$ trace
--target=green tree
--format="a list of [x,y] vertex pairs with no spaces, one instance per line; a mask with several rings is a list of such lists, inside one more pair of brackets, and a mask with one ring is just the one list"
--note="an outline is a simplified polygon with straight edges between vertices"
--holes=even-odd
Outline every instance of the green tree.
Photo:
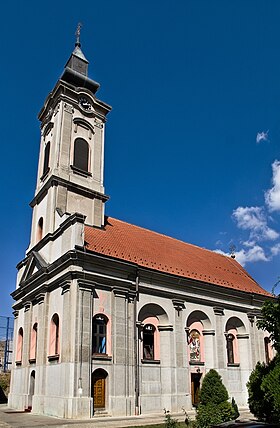
[[213,425],[232,420],[234,418],[235,412],[232,406],[228,401],[229,397],[228,393],[223,383],[220,375],[212,368],[205,376],[202,385],[200,395],[200,403],[197,410],[197,416],[196,420],[198,428],[207,428]]
[[260,329],[265,330],[270,333],[270,339],[275,350],[280,354],[280,295],[274,300],[269,300],[265,301],[262,307],[261,312],[261,319],[257,323],[257,327]]
[[[261,318],[257,323],[258,328],[269,332],[272,345],[277,352],[276,357],[270,362],[266,364],[258,362],[255,368],[251,374],[247,384],[249,397],[248,402],[250,410],[255,416],[263,421],[280,423],[280,295],[273,300],[267,300],[263,305],[261,312]],[[280,279],[275,285],[274,288],[280,283]]]

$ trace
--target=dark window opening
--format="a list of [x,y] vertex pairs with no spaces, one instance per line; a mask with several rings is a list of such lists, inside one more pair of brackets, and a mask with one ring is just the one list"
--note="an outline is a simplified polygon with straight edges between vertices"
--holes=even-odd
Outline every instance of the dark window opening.
[[86,172],[88,172],[89,151],[89,147],[87,142],[84,139],[78,138],[75,140],[74,147],[74,157],[73,166],[79,170]]
[[226,339],[227,341],[227,352],[228,364],[234,364],[234,346],[233,348],[234,335],[232,334],[228,334]]
[[44,153],[44,157],[43,172],[43,177],[49,170],[49,165],[50,149],[50,142],[48,142],[45,147]]
[[93,318],[92,333],[92,353],[95,354],[106,354],[106,348],[107,322],[107,318],[101,315],[97,315]]
[[144,326],[143,331],[143,359],[150,360],[154,360],[154,338],[155,328],[152,324],[148,324]]
[[269,364],[270,360],[269,348],[269,344],[270,340],[269,337],[265,337],[264,339],[265,351],[265,358],[266,364]]
[[41,217],[38,222],[37,229],[37,237],[36,242],[38,242],[42,239],[43,235],[43,218]]

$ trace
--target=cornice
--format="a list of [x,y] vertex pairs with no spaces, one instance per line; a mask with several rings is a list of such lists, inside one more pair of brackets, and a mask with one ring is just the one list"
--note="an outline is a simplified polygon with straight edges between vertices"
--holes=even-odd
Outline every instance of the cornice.
[[93,190],[83,186],[67,180],[52,174],[32,200],[29,205],[33,208],[36,205],[41,202],[46,195],[49,188],[54,187],[61,186],[67,188],[68,190],[91,199],[99,199],[103,201],[101,202],[106,202],[109,198],[109,196]]

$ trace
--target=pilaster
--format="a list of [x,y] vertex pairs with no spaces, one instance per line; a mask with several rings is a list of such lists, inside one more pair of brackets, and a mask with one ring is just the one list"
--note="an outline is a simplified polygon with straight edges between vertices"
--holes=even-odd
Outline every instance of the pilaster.
[[217,368],[220,369],[224,369],[225,367],[225,343],[224,338],[223,325],[224,309],[221,307],[215,307],[213,308],[215,316],[216,332],[216,360]]

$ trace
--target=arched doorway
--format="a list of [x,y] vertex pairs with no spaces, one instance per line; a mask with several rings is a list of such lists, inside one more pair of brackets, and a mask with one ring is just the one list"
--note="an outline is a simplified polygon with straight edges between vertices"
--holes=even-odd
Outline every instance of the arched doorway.
[[29,391],[28,402],[28,409],[31,410],[32,410],[32,401],[35,389],[35,370],[33,370],[30,375]]
[[105,410],[106,406],[106,379],[108,375],[106,371],[102,369],[97,369],[92,373],[91,384],[91,395],[93,399],[93,412]]

